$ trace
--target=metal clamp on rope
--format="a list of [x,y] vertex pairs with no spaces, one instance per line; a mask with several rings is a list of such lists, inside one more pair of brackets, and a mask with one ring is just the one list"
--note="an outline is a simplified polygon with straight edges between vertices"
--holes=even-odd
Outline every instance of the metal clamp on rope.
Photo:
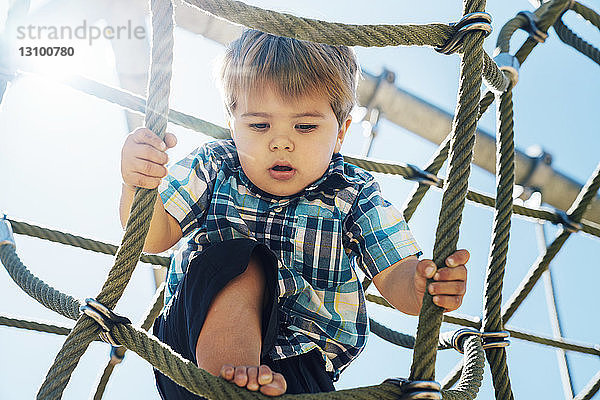
[[124,347],[120,346],[113,346],[115,345],[111,346],[110,355],[110,364],[115,365],[121,363],[124,358],[124,353],[122,349]]
[[406,164],[412,171],[412,175],[406,178],[412,180],[424,185],[433,186],[441,188],[443,187],[443,183],[441,179],[436,175],[428,171],[423,170],[417,166],[410,164]]
[[514,87],[517,83],[519,78],[519,72],[520,64],[518,60],[515,56],[505,52],[499,54],[493,58],[494,62],[498,65],[499,69],[505,73],[511,82],[510,88]]
[[102,340],[114,346],[122,346],[110,335],[110,330],[118,323],[131,324],[131,321],[127,318],[116,314],[111,310],[92,298],[86,298],[86,304],[81,306],[80,310],[88,316],[95,320],[101,327],[102,331],[99,335]]
[[544,43],[548,36],[549,35],[538,28],[539,19],[538,19],[537,15],[530,11],[522,11],[518,13],[517,12],[517,16],[522,15],[527,19],[527,25],[521,28],[528,32],[531,38],[535,40],[539,43]]
[[484,349],[497,348],[507,347],[510,345],[510,341],[506,339],[511,335],[506,331],[501,331],[497,332],[485,332],[481,333],[482,340]]
[[583,227],[581,223],[573,221],[570,217],[565,211],[556,209],[555,213],[560,219],[559,223],[563,226],[564,229],[571,233],[576,233],[582,230]]
[[454,27],[456,30],[452,38],[444,45],[435,49],[438,52],[448,55],[454,53],[460,49],[464,36],[468,33],[474,31],[483,31],[486,37],[490,35],[492,31],[491,20],[492,20],[491,15],[485,12],[477,12],[464,15],[459,22],[450,24],[450,26]]
[[401,395],[400,400],[424,399],[429,400],[442,400],[441,390],[441,386],[438,382],[432,381],[412,381],[402,378],[389,378],[384,381],[384,383],[390,383],[399,387],[401,391]]
[[5,213],[0,220],[0,246],[5,245],[11,245],[14,247],[16,247],[13,233],[11,225],[7,218]]
[[454,332],[451,341],[452,347],[462,354],[464,353],[464,340],[468,337],[473,335],[476,336],[481,337],[482,333],[476,329],[468,328],[461,328]]

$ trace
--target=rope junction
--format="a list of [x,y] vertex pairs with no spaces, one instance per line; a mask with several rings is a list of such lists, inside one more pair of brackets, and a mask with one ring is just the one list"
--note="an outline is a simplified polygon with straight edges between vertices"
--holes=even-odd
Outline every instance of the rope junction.
[[[321,394],[285,395],[281,398],[377,399],[474,399],[482,382],[485,357],[490,364],[497,399],[512,399],[505,349],[509,336],[585,353],[600,355],[600,346],[580,345],[563,340],[549,339],[506,328],[504,324],[514,313],[571,234],[580,231],[600,237],[600,226],[582,219],[585,210],[600,187],[600,163],[568,211],[537,209],[513,205],[514,159],[512,89],[517,82],[518,70],[535,46],[546,39],[548,27],[553,26],[561,39],[600,65],[600,52],[566,28],[560,18],[570,8],[600,29],[600,15],[575,1],[552,0],[543,4],[533,13],[521,12],[501,29],[497,44],[498,64],[482,50],[483,39],[489,34],[491,17],[486,13],[484,0],[463,0],[463,18],[457,24],[399,25],[353,25],[319,21],[261,9],[231,0],[185,0],[190,4],[218,17],[274,34],[336,45],[381,46],[413,45],[434,47],[446,54],[457,52],[461,55],[460,86],[452,131],[425,168],[346,157],[347,161],[374,172],[399,174],[418,183],[403,209],[406,220],[410,219],[429,187],[444,188],[433,256],[437,266],[456,249],[462,212],[466,199],[495,208],[493,235],[487,271],[483,319],[443,315],[427,292],[424,298],[416,337],[399,333],[371,320],[371,331],[393,343],[414,349],[410,379],[389,379],[379,385]],[[133,326],[127,318],[114,315],[112,311],[123,292],[139,259],[157,265],[168,265],[169,258],[141,255],[157,192],[140,188],[136,193],[126,230],[120,247],[5,218],[0,222],[0,260],[17,284],[40,303],[77,322],[72,329],[0,316],[0,324],[68,335],[38,393],[38,399],[60,399],[74,369],[90,342],[101,337],[112,344],[111,358],[100,379],[94,398],[100,399],[112,370],[123,358],[126,348],[134,351],[176,382],[196,394],[210,398],[265,398],[262,394],[241,389],[198,368],[146,333],[161,309],[164,283],[158,290],[140,328]],[[162,139],[168,120],[221,139],[228,136],[227,130],[190,116],[170,110],[168,106],[173,44],[173,10],[171,1],[151,0],[153,30],[151,71],[147,99],[84,79],[67,82],[71,86],[138,112],[144,112],[146,125]],[[116,254],[115,262],[100,293],[86,304],[49,286],[30,273],[16,255],[12,231],[107,254]],[[505,268],[512,212],[525,216],[559,223],[562,227],[505,305],[501,306],[502,282]],[[469,190],[467,186],[477,121],[495,99],[497,106],[497,193],[495,198]],[[464,352],[464,367],[456,368],[441,386],[434,382],[436,349],[453,348]],[[509,54],[510,37],[518,29],[524,29],[531,35],[514,55]],[[574,398],[589,399],[600,389],[600,373]],[[441,320],[475,328],[439,335]],[[448,177],[444,180],[436,175],[449,157]],[[383,298],[367,294],[367,300],[389,306]],[[482,80],[490,88],[480,97]],[[459,375],[461,380],[454,390],[450,388]]]

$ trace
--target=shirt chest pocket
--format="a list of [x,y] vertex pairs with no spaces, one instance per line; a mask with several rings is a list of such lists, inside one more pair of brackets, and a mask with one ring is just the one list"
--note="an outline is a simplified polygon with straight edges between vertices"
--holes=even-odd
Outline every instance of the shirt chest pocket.
[[348,263],[343,262],[342,231],[340,219],[336,219],[306,215],[299,215],[294,240],[294,267],[313,287],[323,289],[334,287],[346,282],[352,278],[352,272]]

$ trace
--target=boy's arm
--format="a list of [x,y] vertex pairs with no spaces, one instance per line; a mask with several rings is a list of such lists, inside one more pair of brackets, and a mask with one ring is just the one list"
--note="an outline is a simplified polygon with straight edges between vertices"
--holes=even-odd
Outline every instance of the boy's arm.
[[467,271],[465,265],[469,258],[469,252],[465,250],[458,250],[447,258],[445,263],[448,268],[442,268],[438,271],[432,260],[418,260],[415,255],[407,257],[379,273],[373,278],[373,282],[384,298],[397,309],[407,314],[418,315],[422,304],[423,296],[427,287],[427,279],[433,277],[434,281],[429,286],[429,293],[433,295],[433,303],[443,308],[446,312],[455,310],[460,307],[466,288]]
[[[165,143],[147,128],[138,128],[128,136],[123,146],[121,157],[121,170],[123,181],[119,210],[122,227],[125,227],[137,187],[152,189],[158,187],[160,181],[167,173],[165,166],[168,160],[166,149],[176,146],[176,137],[168,132],[165,136]],[[173,246],[182,236],[182,230],[177,220],[165,211],[161,198],[157,196],[152,219],[143,250],[152,253],[158,253],[166,250]]]
[[[182,238],[182,231],[178,221],[165,210],[160,195],[158,195],[154,207],[153,215],[147,237],[145,241],[143,251],[150,253],[159,253],[167,250],[177,243]],[[120,214],[121,224],[125,228],[135,193],[136,188],[123,183],[122,188],[121,197],[119,210]]]

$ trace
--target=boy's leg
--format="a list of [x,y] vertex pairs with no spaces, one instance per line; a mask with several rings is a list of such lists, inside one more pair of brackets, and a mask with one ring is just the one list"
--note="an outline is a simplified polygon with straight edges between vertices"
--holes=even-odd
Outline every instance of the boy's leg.
[[212,301],[196,345],[196,358],[198,366],[215,375],[220,375],[226,379],[254,391],[259,390],[264,394],[271,395],[283,394],[287,388],[284,376],[278,373],[274,374],[269,367],[260,365],[262,342],[262,317],[264,308],[265,286],[264,268],[259,258],[253,253],[245,271],[229,282],[215,297]]
[[[214,374],[218,374],[224,364],[234,362],[239,367],[231,370],[236,372],[230,381],[237,377],[236,384],[249,377],[266,385],[259,389],[265,394],[282,394],[281,387],[286,385],[282,375],[273,373],[265,365],[259,370],[270,378],[259,380],[258,368],[247,370],[245,365],[259,366],[263,339],[267,348],[262,349],[265,354],[274,341],[277,327],[277,259],[266,247],[248,239],[234,239],[211,247],[191,261],[187,272],[168,306],[156,322],[154,328],[155,335],[183,356]],[[194,399],[199,398],[179,386],[155,370],[158,388],[163,398]]]
[[214,375],[218,375],[223,364],[244,365],[259,365],[261,348],[261,328],[265,280],[263,270],[254,254],[249,261],[246,271],[236,277],[225,286],[212,300],[201,331],[197,339],[196,348],[196,359],[197,365]]

